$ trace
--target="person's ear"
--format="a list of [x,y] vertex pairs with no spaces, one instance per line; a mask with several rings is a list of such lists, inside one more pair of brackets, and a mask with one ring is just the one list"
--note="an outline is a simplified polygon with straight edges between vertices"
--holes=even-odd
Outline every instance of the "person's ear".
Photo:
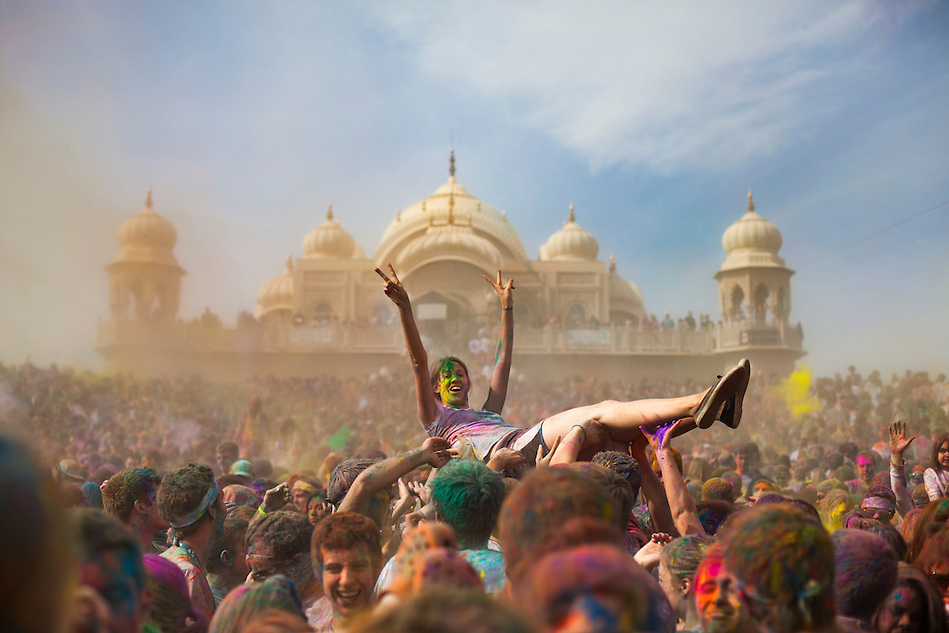
[[687,596],[690,592],[692,588],[692,579],[687,577],[681,581],[681,591],[683,596]]
[[223,564],[229,567],[233,565],[233,558],[230,552],[227,549],[223,549],[220,555],[220,559]]
[[134,510],[143,516],[148,514],[150,507],[145,505],[141,500],[136,500],[133,504]]

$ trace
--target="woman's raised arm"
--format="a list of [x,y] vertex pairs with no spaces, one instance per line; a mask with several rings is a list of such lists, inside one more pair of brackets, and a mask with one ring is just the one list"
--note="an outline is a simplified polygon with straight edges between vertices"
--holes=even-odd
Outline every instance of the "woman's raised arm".
[[408,295],[397,276],[391,264],[387,264],[389,276],[377,267],[375,271],[385,282],[384,291],[397,307],[402,325],[407,350],[413,369],[417,397],[418,417],[421,424],[426,427],[434,421],[437,415],[437,409],[435,397],[430,382],[427,355],[420,337]]
[[513,279],[509,279],[506,284],[502,284],[501,273],[498,269],[496,282],[484,274],[485,279],[492,285],[499,297],[501,304],[501,325],[496,354],[496,364],[494,369],[488,394],[483,409],[501,414],[506,398],[512,362],[513,342]]

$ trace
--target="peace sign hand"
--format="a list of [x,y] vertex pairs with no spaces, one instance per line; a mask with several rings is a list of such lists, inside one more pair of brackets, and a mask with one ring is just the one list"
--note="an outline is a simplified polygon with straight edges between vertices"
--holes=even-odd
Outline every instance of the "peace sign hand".
[[388,270],[391,277],[386,275],[379,267],[375,268],[375,272],[385,281],[384,289],[384,293],[400,308],[410,307],[410,301],[408,295],[397,276],[391,264],[387,263]]

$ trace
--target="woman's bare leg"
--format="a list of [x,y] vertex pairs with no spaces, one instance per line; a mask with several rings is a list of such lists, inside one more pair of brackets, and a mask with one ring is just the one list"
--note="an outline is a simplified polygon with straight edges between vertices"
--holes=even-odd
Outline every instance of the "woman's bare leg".
[[549,447],[559,437],[564,438],[575,425],[580,425],[589,420],[595,421],[597,426],[605,431],[605,438],[590,437],[583,450],[600,445],[633,442],[640,433],[640,426],[653,429],[683,418],[694,418],[691,422],[680,424],[676,436],[699,426],[706,428],[711,424],[726,401],[732,397],[742,397],[750,376],[750,366],[744,358],[738,365],[718,380],[716,384],[706,391],[686,396],[661,399],[649,399],[625,402],[609,400],[592,405],[578,407],[553,415],[545,420],[541,428],[543,442]]
[[554,415],[546,419],[542,425],[543,441],[548,446],[552,446],[557,437],[566,437],[574,425],[578,425],[590,419],[595,420],[607,430],[612,440],[625,443],[633,442],[640,433],[639,426],[657,427],[678,419],[690,417],[693,410],[702,400],[706,392],[686,396],[663,399],[649,399],[625,402],[609,400],[592,405],[577,407]]

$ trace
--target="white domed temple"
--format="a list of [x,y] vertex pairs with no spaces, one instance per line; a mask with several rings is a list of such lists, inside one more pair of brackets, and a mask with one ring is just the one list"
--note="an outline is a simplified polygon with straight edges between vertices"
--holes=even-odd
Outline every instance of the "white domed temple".
[[529,258],[517,230],[505,213],[476,198],[456,180],[452,155],[449,179],[430,196],[398,212],[386,229],[374,254],[368,258],[329,206],[325,221],[303,237],[303,257],[289,257],[282,272],[260,287],[252,317],[244,315],[235,326],[225,326],[210,311],[188,323],[177,319],[182,271],[172,253],[177,237],[174,227],[153,210],[150,190],[145,209],[125,222],[118,231],[120,250],[109,265],[111,318],[100,323],[97,346],[109,370],[148,374],[200,374],[224,379],[250,375],[304,376],[330,372],[349,375],[374,371],[382,363],[397,362],[405,349],[397,316],[374,269],[391,262],[409,292],[430,357],[452,352],[460,355],[493,349],[499,321],[497,297],[481,276],[494,277],[497,270],[516,280],[514,370],[534,379],[553,379],[566,375],[695,377],[703,380],[747,355],[758,370],[787,374],[803,354],[801,327],[789,324],[791,271],[778,254],[783,241],[779,229],[757,214],[749,191],[747,213],[725,231],[722,243],[728,256],[715,276],[719,286],[720,322],[696,328],[649,328],[643,295],[634,283],[618,275],[614,258],[600,259],[598,239],[579,225],[572,203],[562,226],[540,247],[537,259]]

